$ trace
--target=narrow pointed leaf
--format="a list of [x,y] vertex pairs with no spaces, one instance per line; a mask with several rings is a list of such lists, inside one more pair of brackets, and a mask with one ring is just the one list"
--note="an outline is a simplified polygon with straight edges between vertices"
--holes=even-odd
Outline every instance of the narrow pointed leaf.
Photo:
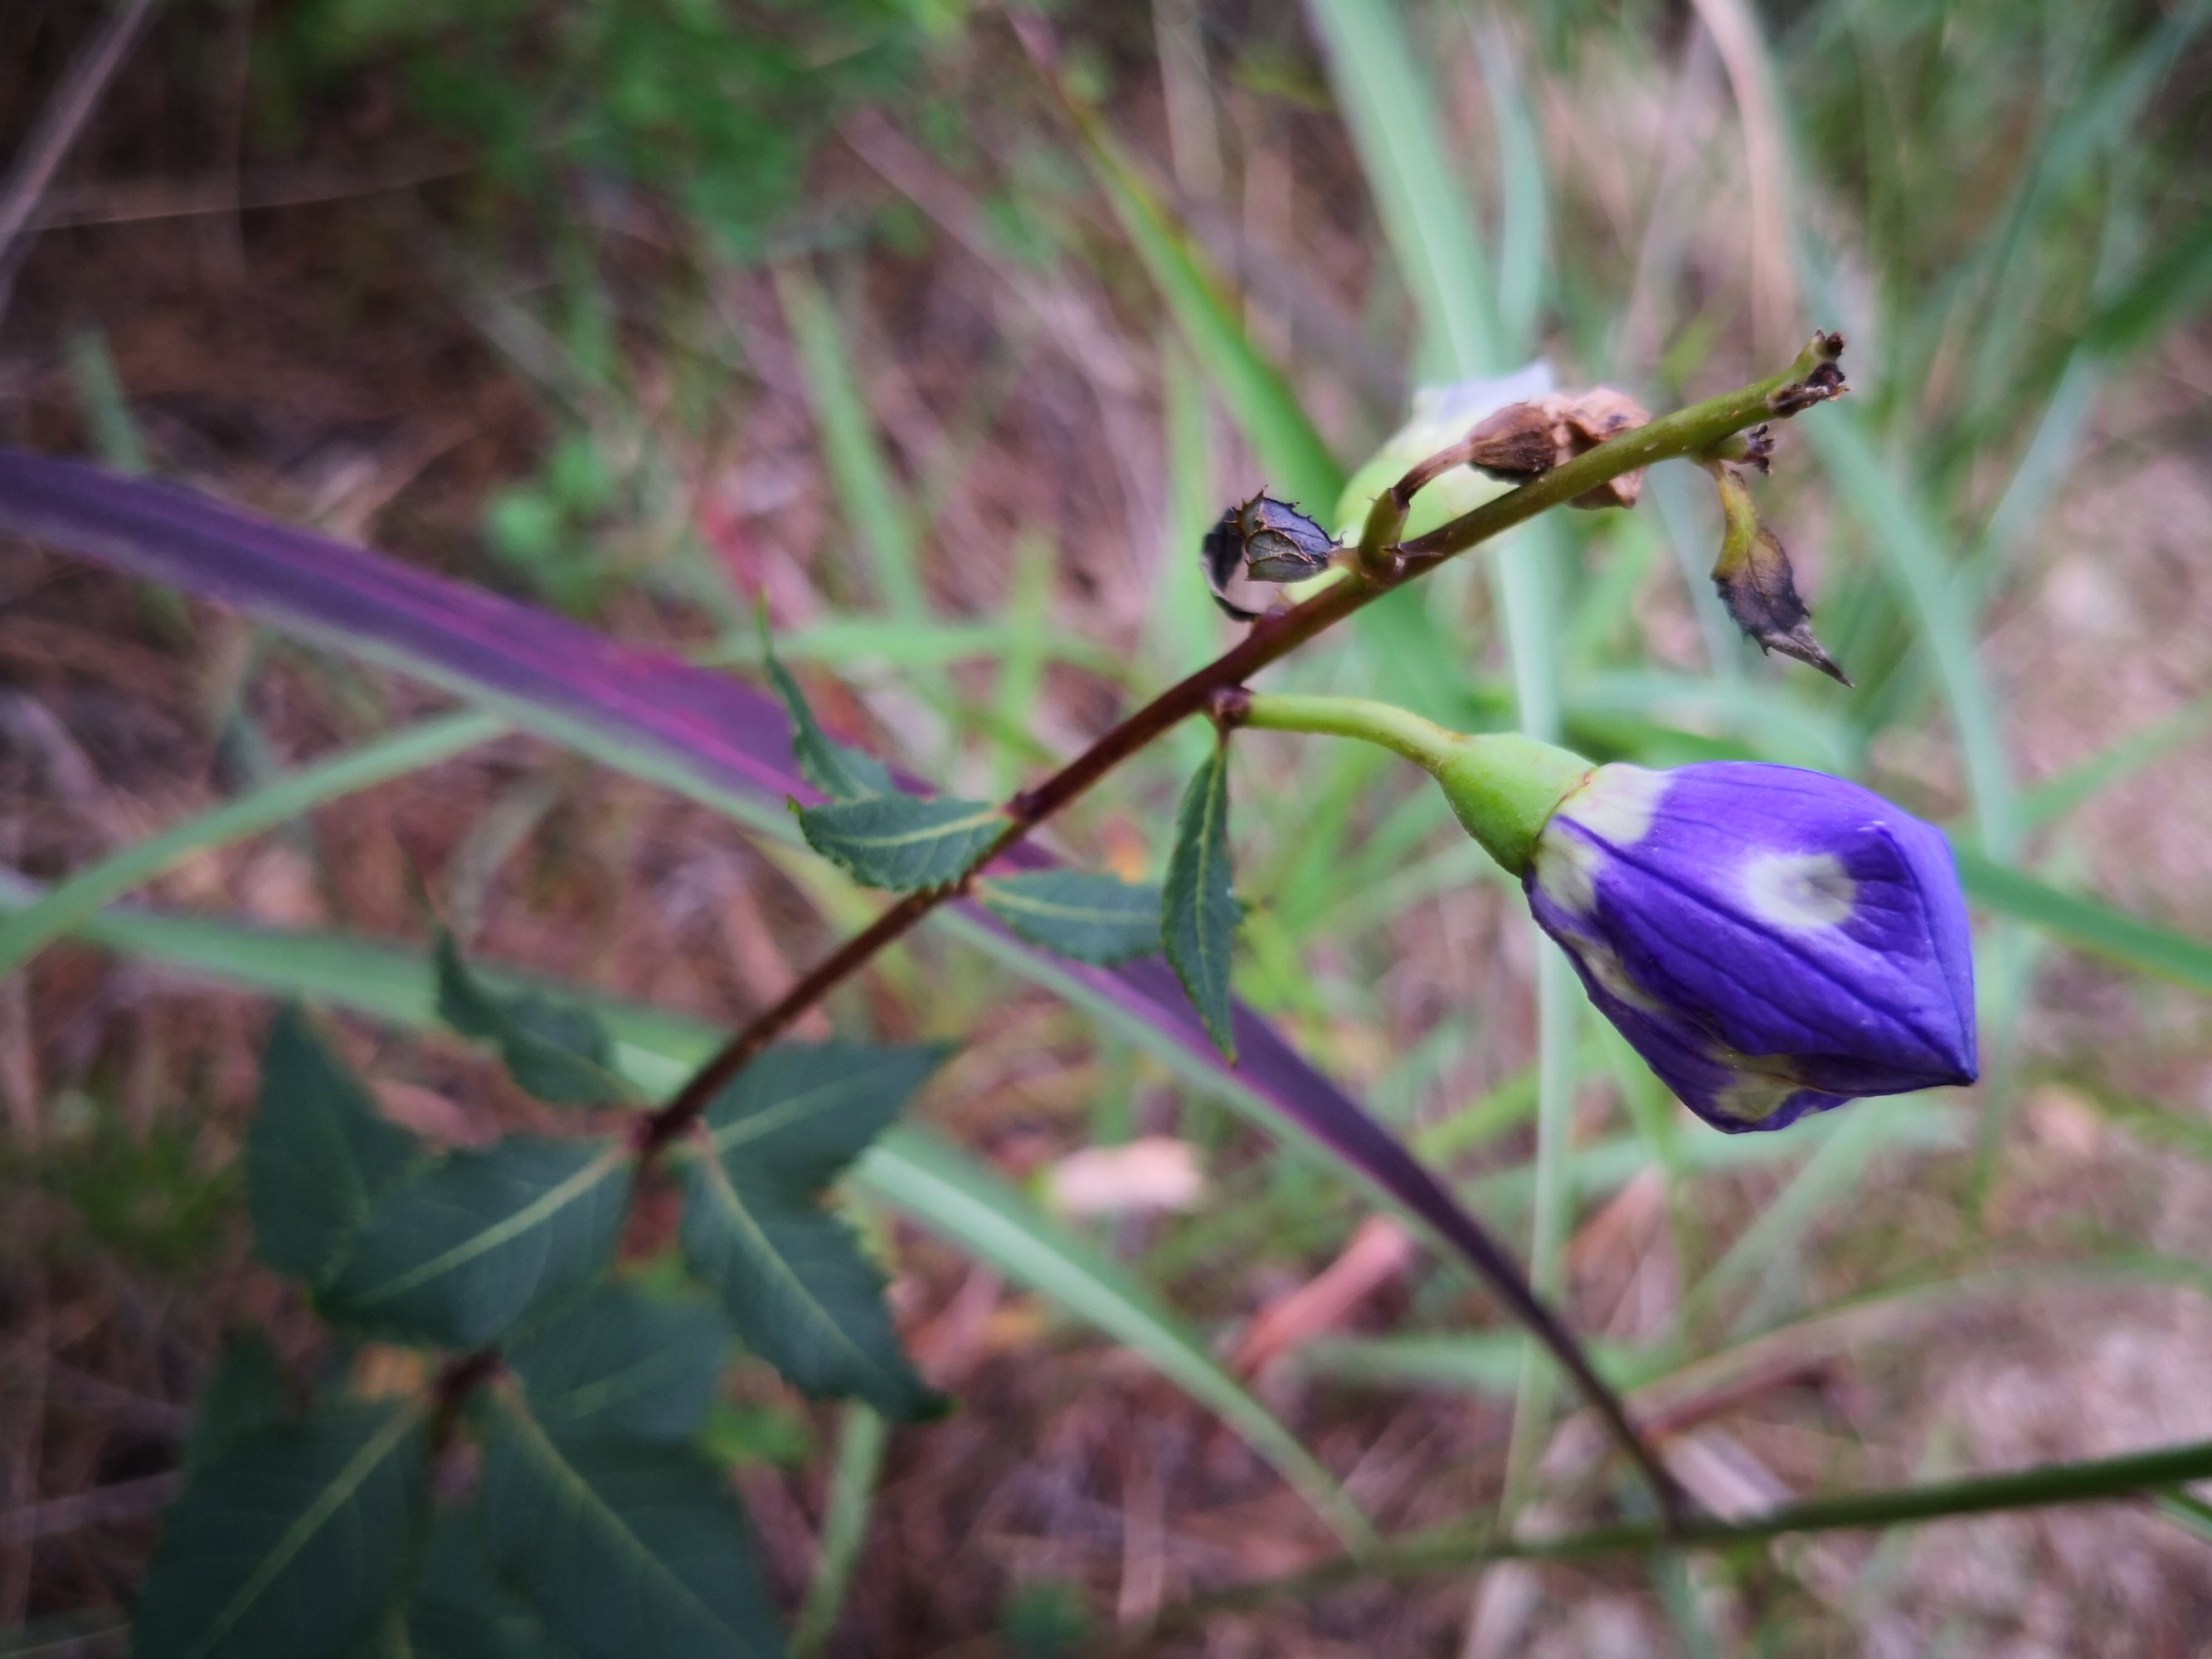
[[696,1452],[588,1434],[552,1432],[510,1402],[501,1402],[494,1417],[483,1471],[482,1498],[493,1560],[532,1601],[553,1636],[592,1659],[761,1659],[784,1652],[783,1635],[755,1559],[749,1525],[726,1476]]
[[898,792],[887,768],[872,756],[830,739],[819,725],[798,682],[775,655],[765,614],[760,621],[764,668],[793,724],[792,749],[799,767],[808,781],[833,801],[852,801]]
[[599,1105],[634,1099],[634,1092],[611,1069],[611,1040],[597,1018],[583,1004],[534,992],[499,993],[484,985],[470,969],[451,934],[441,930],[435,951],[438,1012],[458,1032],[495,1043],[516,1085],[539,1100],[562,1105]]
[[1164,896],[1164,939],[1167,957],[1217,1047],[1233,1061],[1237,1053],[1232,1022],[1231,963],[1239,911],[1233,894],[1227,831],[1227,745],[1219,743],[1186,789],[1178,812],[1176,838],[1167,872]]
[[416,1137],[382,1117],[364,1085],[327,1048],[296,1008],[279,1011],[264,1048],[258,1105],[247,1139],[246,1178],[258,1253],[272,1269],[314,1284],[323,1280],[374,1202],[426,1152]]
[[922,799],[902,793],[798,809],[798,818],[807,843],[864,884],[903,893],[948,886],[972,869],[1008,824],[1003,812],[990,805],[951,798]]
[[604,1139],[557,1140],[518,1134],[484,1148],[458,1152],[410,1177],[375,1206],[319,1303],[334,1322],[390,1337],[462,1349],[479,1346],[503,1335],[526,1316],[603,1270],[611,1259],[625,1214],[633,1158],[621,1145]]
[[237,1446],[186,1490],[164,1522],[162,1541],[142,1593],[133,1626],[134,1654],[147,1659],[337,1659],[367,1639],[401,1593],[426,1521],[429,1439],[428,1424],[415,1402],[326,1407],[302,1423],[266,1429]]
[[552,1428],[614,1431],[645,1439],[682,1440],[698,1433],[714,1395],[731,1346],[728,1328],[720,1312],[695,1293],[679,1297],[655,1294],[636,1285],[617,1282],[599,1286],[554,1316],[509,1353],[508,1364],[522,1382],[532,1414]]
[[1162,894],[1159,887],[1127,883],[1108,874],[1054,869],[992,878],[981,884],[979,896],[988,911],[1021,939],[1059,954],[1097,965],[1109,965],[1162,949]]

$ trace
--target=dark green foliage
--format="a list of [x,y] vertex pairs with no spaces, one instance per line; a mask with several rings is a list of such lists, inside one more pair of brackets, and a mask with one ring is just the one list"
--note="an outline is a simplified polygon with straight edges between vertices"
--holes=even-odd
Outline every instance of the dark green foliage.
[[553,1640],[532,1605],[495,1572],[490,1559],[480,1503],[439,1512],[433,1524],[422,1567],[405,1613],[405,1637],[414,1659],[564,1659],[572,1650]]
[[273,1425],[248,1435],[220,1457],[173,1507],[134,1618],[134,1653],[143,1659],[338,1659],[367,1641],[402,1592],[426,1522],[429,1433],[427,1419],[415,1402],[325,1406],[299,1424]]
[[980,884],[979,896],[987,908],[1012,932],[1031,943],[1084,962],[1105,965],[1155,952],[1162,948],[1162,893],[1158,887],[1126,883],[1108,874],[1054,869],[989,879]]
[[509,1354],[509,1364],[525,1387],[532,1413],[554,1429],[617,1431],[646,1439],[681,1441],[700,1432],[729,1351],[729,1333],[720,1312],[702,1299],[656,1295],[634,1284],[615,1282],[597,1287],[556,1315]]
[[63,1096],[46,1135],[0,1137],[0,1193],[43,1190],[60,1200],[56,1217],[67,1221],[43,1246],[56,1254],[91,1250],[110,1256],[118,1266],[140,1268],[172,1280],[186,1278],[228,1247],[229,1219],[236,1212],[238,1171],[210,1156],[209,1120],[195,1111],[164,1113],[149,1124],[134,1123],[114,1098],[72,1101]]
[[[291,15],[289,46],[301,81],[361,85],[364,69],[394,70],[416,118],[432,131],[472,141],[498,179],[545,188],[563,175],[657,193],[726,250],[748,258],[762,251],[774,220],[794,204],[808,161],[850,108],[901,86],[918,63],[929,35],[920,9],[892,0],[813,0],[805,7],[690,4],[673,0],[575,7],[533,6],[514,0],[316,0]],[[948,23],[957,21],[958,7],[931,8]],[[290,86],[295,76],[269,76],[271,84]]]
[[1227,750],[1218,744],[1188,787],[1179,806],[1176,837],[1164,888],[1164,939],[1167,956],[1218,1048],[1234,1060],[1231,960],[1240,911],[1233,892],[1227,830]]
[[438,1013],[455,1030],[495,1043],[516,1085],[536,1098],[555,1104],[588,1105],[612,1103],[632,1098],[633,1091],[612,1070],[612,1041],[596,1015],[580,1003],[533,991],[506,994],[491,990],[469,969],[451,934],[441,929],[435,954]]
[[887,769],[872,756],[830,739],[816,720],[799,684],[775,654],[765,614],[760,618],[764,666],[774,688],[793,722],[793,755],[807,781],[834,801],[852,801],[898,793]]
[[796,811],[807,843],[864,884],[903,892],[945,887],[969,872],[1009,823],[1000,809],[987,804],[951,798],[924,799],[895,793]]
[[324,1311],[336,1322],[394,1339],[469,1349],[502,1337],[526,1316],[603,1270],[611,1258],[624,1218],[633,1159],[619,1142],[601,1139],[561,1140],[514,1135],[483,1149],[457,1152],[412,1175],[375,1206],[320,1298]]
[[900,1348],[883,1298],[883,1279],[843,1220],[823,1208],[817,1195],[892,1119],[942,1056],[939,1050],[836,1044],[779,1046],[742,1074],[707,1114],[712,1150],[688,1157],[684,1164],[683,1249],[692,1271],[719,1296],[744,1340],[811,1395],[856,1395],[887,1415],[910,1419],[935,1410],[939,1400],[915,1376]]
[[184,1472],[188,1480],[198,1480],[247,1438],[291,1416],[291,1390],[276,1354],[264,1335],[248,1330],[228,1340],[216,1366],[198,1395],[183,1455]]
[[272,1024],[264,1056],[260,1097],[246,1147],[247,1181],[258,1251],[264,1261],[278,1271],[317,1284],[326,1277],[374,1205],[423,1153],[417,1139],[382,1117],[368,1090],[325,1045],[296,1008],[282,1009]]
[[551,1431],[510,1401],[501,1401],[493,1415],[483,1471],[482,1499],[492,1559],[536,1607],[554,1637],[593,1659],[750,1659],[783,1652],[783,1634],[754,1559],[749,1525],[726,1476],[694,1451],[578,1431]]
[[1098,1635],[1097,1621],[1088,1601],[1079,1586],[1060,1580],[1039,1580],[1021,1585],[1008,1595],[1000,1616],[1000,1632],[1013,1659],[1073,1659],[1094,1647]]

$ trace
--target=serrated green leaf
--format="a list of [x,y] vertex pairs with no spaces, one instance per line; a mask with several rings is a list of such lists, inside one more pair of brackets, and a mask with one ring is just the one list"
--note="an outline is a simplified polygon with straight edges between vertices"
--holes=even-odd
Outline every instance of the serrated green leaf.
[[434,954],[439,1017],[461,1034],[494,1042],[516,1085],[536,1099],[562,1105],[600,1105],[635,1099],[635,1091],[612,1071],[612,1042],[599,1018],[583,1004],[535,992],[495,993],[471,971],[452,935],[441,929]]
[[272,1023],[264,1052],[258,1104],[246,1144],[246,1177],[258,1254],[275,1270],[315,1284],[324,1279],[375,1201],[423,1154],[417,1138],[382,1117],[365,1085],[325,1045],[297,1009],[287,1006]]
[[566,1140],[514,1135],[485,1148],[458,1152],[408,1178],[373,1209],[350,1251],[319,1298],[322,1310],[334,1322],[401,1340],[471,1349],[501,1337],[526,1316],[600,1272],[611,1259],[625,1214],[633,1158],[620,1144],[603,1139]]
[[940,888],[957,880],[975,866],[1010,822],[996,806],[954,798],[924,799],[894,793],[795,811],[803,834],[809,845],[864,884],[903,892]]
[[825,1043],[778,1043],[754,1059],[712,1102],[703,1117],[713,1146],[736,1176],[793,1188],[811,1198],[832,1181],[890,1124],[950,1052],[937,1045],[880,1045],[832,1040]]
[[683,1250],[691,1271],[719,1296],[747,1343],[810,1395],[857,1395],[888,1416],[911,1419],[933,1413],[939,1401],[914,1372],[901,1348],[884,1300],[884,1276],[865,1255],[849,1225],[801,1194],[761,1181],[739,1185],[719,1160],[695,1155],[684,1164]]
[[495,1571],[489,1554],[480,1503],[441,1511],[434,1522],[421,1575],[405,1612],[405,1636],[415,1659],[562,1659],[573,1650],[553,1640],[534,1608]]
[[1162,949],[1162,893],[1158,886],[1129,884],[1107,874],[1073,871],[1037,871],[1006,878],[993,878],[980,885],[979,895],[987,908],[1018,936],[1030,942],[1081,961],[1105,966]]
[[530,1599],[555,1637],[594,1659],[757,1659],[784,1651],[783,1634],[754,1559],[750,1527],[725,1475],[693,1451],[601,1436],[550,1432],[509,1401],[495,1413],[483,1467],[482,1498],[493,1561]]
[[246,1331],[227,1340],[216,1366],[198,1395],[183,1453],[183,1471],[188,1481],[200,1478],[240,1444],[264,1429],[283,1422],[291,1414],[291,1391],[273,1346],[259,1331]]
[[1236,1052],[1231,1022],[1231,960],[1240,909],[1233,893],[1227,830],[1227,749],[1218,744],[1187,788],[1179,807],[1176,837],[1164,888],[1164,944],[1170,961],[1217,1046],[1233,1060]]
[[763,664],[772,685],[793,722],[793,746],[794,757],[807,781],[834,801],[851,801],[899,793],[888,770],[881,762],[860,750],[835,742],[822,729],[794,677],[776,657],[764,611],[759,619]]
[[883,1279],[843,1220],[820,1206],[819,1192],[884,1127],[943,1056],[937,1049],[834,1043],[781,1046],[760,1056],[711,1106],[705,1119],[712,1155],[695,1155],[685,1164],[683,1249],[694,1273],[715,1291],[747,1343],[811,1395],[857,1395],[887,1415],[906,1418],[927,1413],[937,1401],[905,1360],[883,1300]]
[[171,1510],[134,1620],[134,1653],[143,1659],[333,1659],[366,1641],[402,1591],[426,1522],[430,1430],[417,1403],[328,1407],[300,1423],[268,1428],[246,1439],[193,1483]]
[[720,1312],[702,1298],[658,1295],[635,1285],[617,1282],[598,1286],[549,1320],[509,1354],[509,1365],[523,1382],[532,1415],[552,1427],[613,1431],[649,1439],[682,1440],[699,1432],[714,1396],[729,1349],[729,1330]]

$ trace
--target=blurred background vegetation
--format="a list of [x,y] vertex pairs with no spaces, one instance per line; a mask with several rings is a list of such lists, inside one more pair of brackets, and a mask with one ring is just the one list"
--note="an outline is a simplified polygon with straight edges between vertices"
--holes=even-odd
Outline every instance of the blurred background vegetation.
[[[614,635],[750,671],[757,599],[838,730],[966,794],[1010,790],[1234,637],[1206,600],[1193,554],[1221,505],[1267,483],[1321,512],[1426,386],[1548,362],[1563,385],[1619,384],[1656,409],[1778,368],[1815,324],[1849,337],[1853,396],[1789,429],[1765,498],[1855,692],[1760,659],[1734,635],[1704,579],[1719,530],[1696,478],[1658,475],[1637,512],[1565,515],[1403,596],[1285,668],[1276,684],[1384,696],[1465,727],[1525,721],[1606,758],[1752,755],[1851,773],[1953,830],[1970,853],[2186,935],[2212,935],[2212,8],[2193,3],[1902,0],[1506,4],[1125,0],[1019,14],[957,0],[169,0],[29,204],[0,328],[0,439],[168,477],[582,617]],[[2212,1042],[2202,994],[2066,949],[2015,915],[1982,918],[1985,1082],[1974,1091],[1865,1103],[1780,1136],[1726,1139],[1694,1126],[1541,966],[1515,906],[1418,775],[1354,748],[1255,738],[1237,753],[1243,993],[1454,1177],[1663,1420],[1711,1507],[2211,1435]],[[455,1139],[522,1110],[463,1052],[401,1032],[360,942],[422,939],[422,882],[483,955],[717,1024],[742,1019],[876,905],[827,868],[648,787],[514,737],[246,840],[211,836],[122,911],[0,982],[0,1652],[103,1628],[143,1568],[190,1400],[226,1329],[261,1325],[301,1372],[327,1358],[296,1297],[250,1262],[234,1169],[272,975],[353,1009],[394,1116]],[[926,939],[844,996],[841,1025],[973,1038],[921,1110],[1148,1285],[1387,1528],[1494,1509],[1522,1376],[1516,1335],[1340,1176],[969,949]],[[1073,1652],[1194,1590],[1326,1558],[1329,1533],[1243,1438],[1058,1299],[884,1222],[910,1345],[963,1411],[879,1448],[748,1371],[714,1426],[792,1604],[831,1565],[834,1653]],[[1712,1559],[1364,1588],[1221,1619],[1165,1650],[1217,1653],[2183,1653],[2212,1631],[2212,1554],[2180,1507],[1996,1518]],[[420,690],[61,556],[0,544],[0,865],[20,896],[428,704]],[[1180,733],[1058,826],[1083,862],[1153,875],[1199,733]],[[0,144],[22,147],[99,18],[84,5],[20,0],[0,13]],[[1570,1426],[1517,1479],[1540,1517],[1571,1520],[1593,1449]],[[324,977],[276,957],[241,926],[307,931]]]

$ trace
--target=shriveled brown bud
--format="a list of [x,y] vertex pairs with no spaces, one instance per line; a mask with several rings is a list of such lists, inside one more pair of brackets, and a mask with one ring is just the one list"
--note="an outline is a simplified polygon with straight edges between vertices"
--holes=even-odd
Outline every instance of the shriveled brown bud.
[[1850,390],[1838,360],[1844,348],[1844,337],[1838,334],[1817,331],[1799,362],[1810,359],[1812,365],[1803,375],[1776,390],[1767,399],[1768,407],[1778,416],[1787,417],[1844,394]]
[[1230,599],[1226,590],[1231,578],[1240,573],[1251,580],[1275,583],[1297,582],[1328,568],[1339,544],[1318,523],[1297,512],[1293,506],[1261,494],[1226,511],[1201,543],[1201,563],[1216,604],[1232,618],[1249,621],[1260,614]]
[[[1466,441],[1467,464],[1492,476],[1518,481],[1541,475],[1612,437],[1649,422],[1650,415],[1623,392],[1601,386],[1578,394],[1555,393],[1502,409],[1477,426]],[[1571,501],[1580,507],[1632,507],[1640,495],[1642,472],[1626,473]]]
[[1854,683],[1817,641],[1811,628],[1810,613],[1797,592],[1789,557],[1779,541],[1760,520],[1742,477],[1727,465],[1716,466],[1725,526],[1723,544],[1711,575],[1717,589],[1735,622],[1765,651],[1778,651],[1814,667],[1848,687]]

